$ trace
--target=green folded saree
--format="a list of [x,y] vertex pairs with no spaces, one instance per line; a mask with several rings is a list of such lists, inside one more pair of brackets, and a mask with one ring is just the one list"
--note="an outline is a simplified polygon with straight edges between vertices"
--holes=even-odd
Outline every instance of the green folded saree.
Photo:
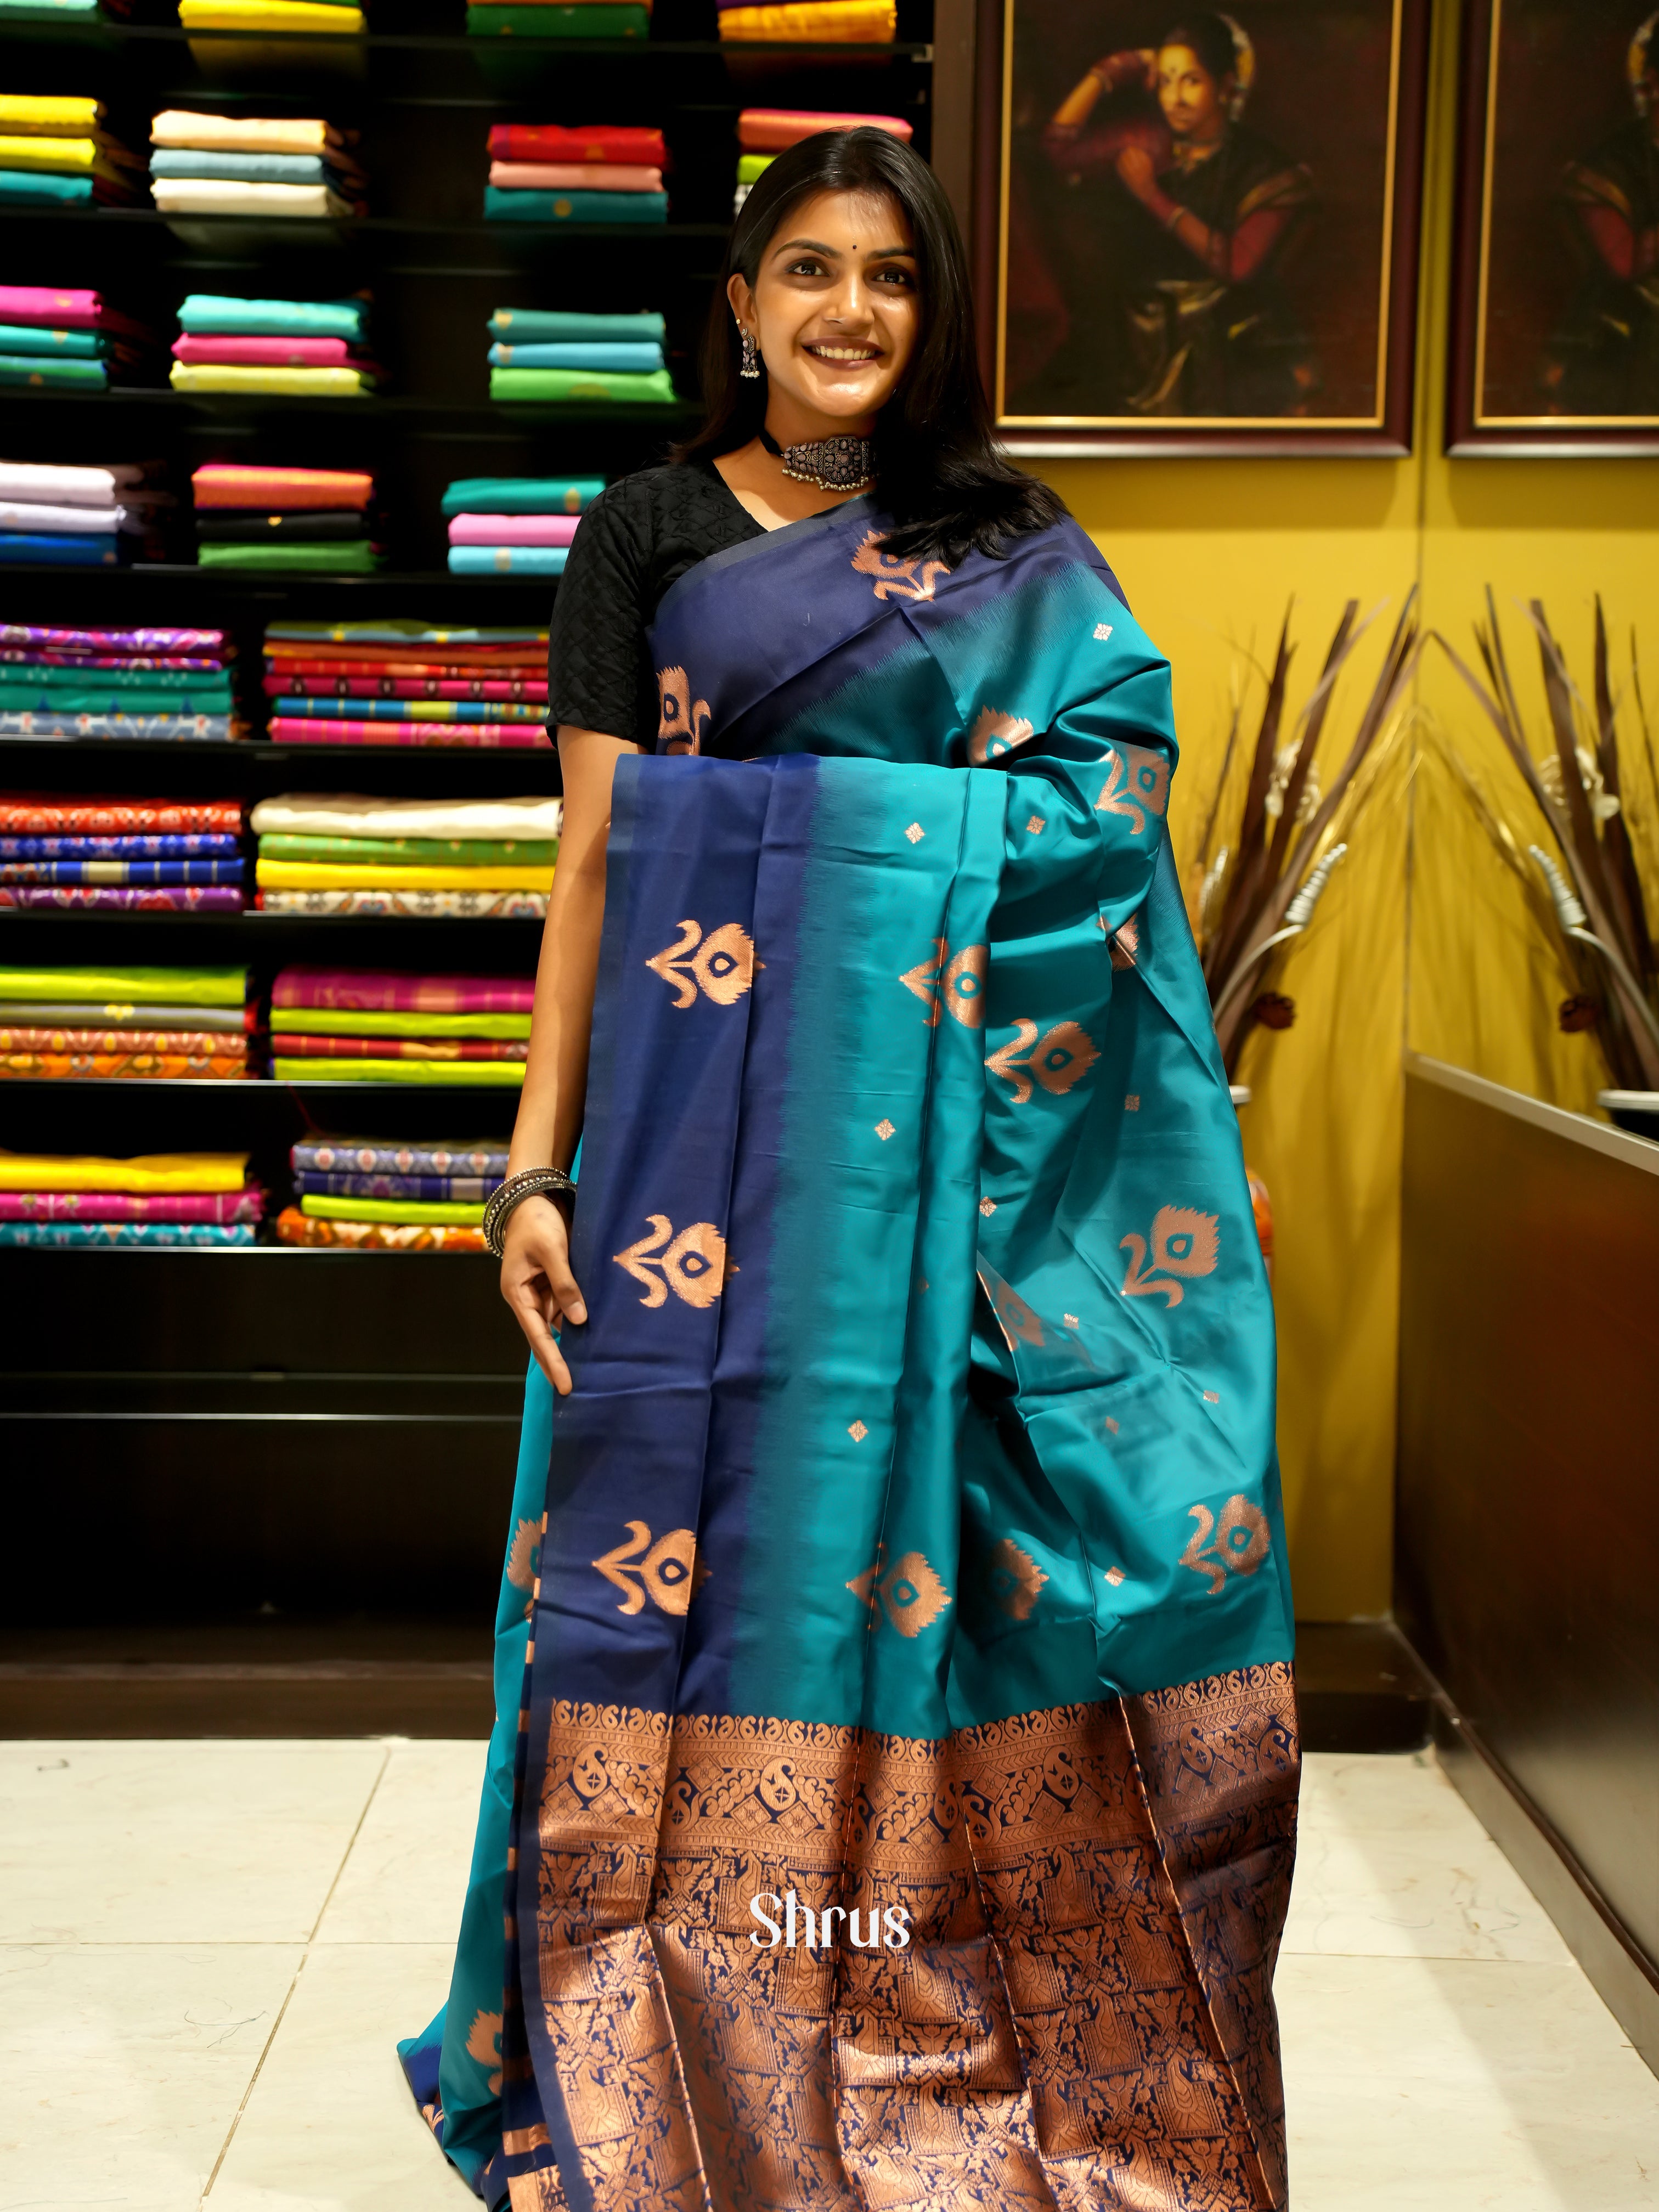
[[0,968],[0,999],[27,1001],[153,1003],[179,1006],[242,1006],[247,996],[247,973],[240,967],[182,967],[74,968],[55,965],[45,968]]
[[314,542],[212,543],[198,544],[198,566],[236,569],[336,573],[371,573],[383,564],[383,557],[367,539]]
[[491,400],[617,404],[673,404],[677,398],[667,370],[646,373],[500,368],[490,370]]
[[380,1082],[448,1086],[518,1087],[524,1082],[524,1062],[343,1060],[280,1056],[272,1058],[273,1073],[276,1080],[301,1083],[327,1081]]
[[349,1219],[415,1224],[474,1227],[483,1226],[484,1204],[460,1201],[428,1201],[306,1194],[301,1200],[301,1212],[310,1218],[325,1219]]

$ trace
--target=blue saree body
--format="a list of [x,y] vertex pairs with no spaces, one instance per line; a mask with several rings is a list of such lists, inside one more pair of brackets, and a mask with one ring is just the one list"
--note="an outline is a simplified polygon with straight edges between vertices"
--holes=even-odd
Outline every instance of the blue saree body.
[[[705,560],[666,595],[653,635],[663,702],[659,754],[617,770],[574,1260],[590,1318],[567,1335],[572,1395],[535,1390],[516,1522],[544,1514],[521,1690],[499,1734],[436,2097],[422,2089],[444,2023],[404,2054],[419,2094],[482,2194],[574,2212],[880,2212],[1026,2206],[1059,2212],[1239,2212],[1285,2203],[1283,2116],[1271,1982],[1291,1873],[1297,1771],[1289,1597],[1275,1456],[1273,1321],[1232,1110],[1164,832],[1175,749],[1167,671],[1084,536],[1068,523],[951,569],[885,556],[868,501]],[[506,1877],[507,1991],[479,1949],[492,1881]],[[505,1656],[526,1607],[504,1591]]]

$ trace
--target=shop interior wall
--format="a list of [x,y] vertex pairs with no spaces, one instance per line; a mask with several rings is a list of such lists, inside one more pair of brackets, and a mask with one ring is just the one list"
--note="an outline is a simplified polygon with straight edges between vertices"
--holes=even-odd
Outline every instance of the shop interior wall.
[[[1334,1620],[1385,1613],[1391,1591],[1403,1045],[1565,1105],[1592,1110],[1602,1075],[1590,1038],[1559,1033],[1554,1011],[1566,988],[1515,885],[1446,775],[1425,725],[1431,716],[1521,825],[1526,817],[1517,785],[1449,662],[1432,644],[1420,666],[1414,727],[1307,936],[1273,980],[1297,1006],[1289,1031],[1254,1033],[1238,1073],[1255,1094],[1242,1116],[1247,1158],[1269,1184],[1275,1219],[1281,1388],[1279,1438],[1297,1609],[1304,1620]],[[1439,0],[1435,27],[1423,238],[1416,436],[1410,459],[1079,461],[1037,463],[1111,561],[1139,620],[1171,658],[1182,755],[1170,820],[1183,864],[1195,848],[1224,739],[1233,684],[1272,654],[1288,602],[1294,598],[1291,707],[1306,697],[1346,599],[1388,606],[1345,680],[1326,744],[1346,744],[1395,617],[1414,586],[1424,621],[1472,659],[1474,622],[1492,585],[1530,708],[1542,709],[1520,603],[1541,598],[1577,672],[1587,680],[1595,592],[1620,636],[1636,623],[1650,653],[1650,696],[1659,702],[1659,466],[1644,460],[1448,459],[1443,449],[1460,26],[1456,0]],[[1478,1265],[1447,1223],[1448,1264]]]

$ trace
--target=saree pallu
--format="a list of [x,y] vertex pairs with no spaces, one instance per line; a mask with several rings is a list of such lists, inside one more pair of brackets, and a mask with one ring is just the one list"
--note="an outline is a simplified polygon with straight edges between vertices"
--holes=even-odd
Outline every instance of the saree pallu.
[[[702,562],[666,595],[653,635],[667,747],[750,757],[623,762],[617,772],[573,1263],[589,1319],[565,1334],[573,1395],[526,1411],[551,1434],[544,1480],[518,1498],[501,1619],[530,1618],[520,1711],[497,1731],[450,2008],[404,2055],[411,2082],[451,2155],[489,2201],[601,2212],[843,2212],[996,2204],[1057,2212],[1238,2212],[1285,2203],[1283,2112],[1271,1980],[1290,1883],[1297,1772],[1289,1593],[1274,1452],[1272,1316],[1229,1094],[1163,828],[1174,750],[1167,670],[1070,524],[950,571],[884,556],[864,501]],[[503,2001],[488,2002],[490,1876],[501,1869],[501,1761],[516,1737]]]

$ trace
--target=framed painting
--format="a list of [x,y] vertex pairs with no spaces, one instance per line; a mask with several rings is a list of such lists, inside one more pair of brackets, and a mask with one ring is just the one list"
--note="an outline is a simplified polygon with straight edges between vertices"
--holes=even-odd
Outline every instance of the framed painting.
[[1429,0],[1235,0],[1235,13],[1185,9],[1181,0],[980,0],[975,237],[987,364],[1000,434],[1014,453],[1403,453],[1410,450]]
[[1543,455],[1659,453],[1659,16],[1638,0],[1469,0],[1464,69],[1449,431],[1450,451]]

